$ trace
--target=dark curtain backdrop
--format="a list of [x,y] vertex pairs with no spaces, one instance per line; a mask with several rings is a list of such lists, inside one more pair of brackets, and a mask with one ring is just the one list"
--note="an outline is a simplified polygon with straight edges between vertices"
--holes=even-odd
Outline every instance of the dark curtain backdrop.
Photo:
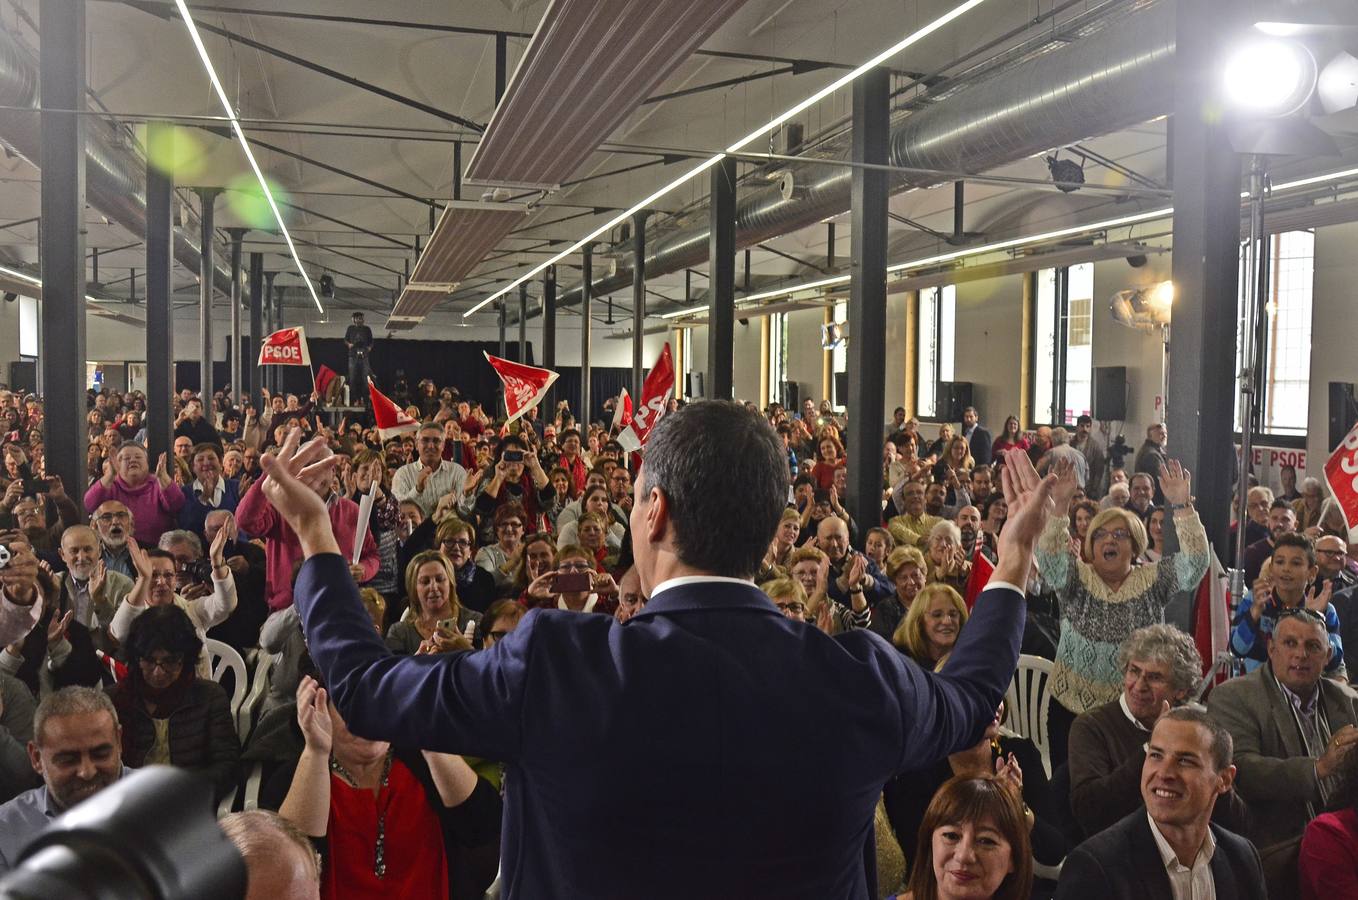
[[[369,363],[379,389],[390,394],[399,369],[403,371],[413,393],[419,380],[429,377],[440,387],[456,386],[464,396],[479,400],[495,409],[502,390],[500,380],[483,356],[484,351],[498,356],[498,341],[385,340],[377,339]],[[630,383],[631,370],[624,367],[591,367],[591,421],[603,419],[603,401],[616,395]],[[542,419],[552,419],[557,401],[568,400],[572,411],[579,419],[580,369],[576,367],[558,367],[559,377],[541,407]],[[348,377],[347,350],[341,338],[308,338],[313,370],[323,364]],[[312,373],[303,367],[280,367],[283,391],[305,396],[312,390]],[[175,361],[175,389],[199,389],[200,383],[197,360]],[[214,362],[214,385],[220,390],[231,379],[229,362]],[[517,340],[506,343],[506,358],[517,361],[518,347]],[[527,348],[527,364],[535,364],[534,346],[530,341]],[[244,358],[245,348],[242,344],[243,371],[249,371],[255,360]]]

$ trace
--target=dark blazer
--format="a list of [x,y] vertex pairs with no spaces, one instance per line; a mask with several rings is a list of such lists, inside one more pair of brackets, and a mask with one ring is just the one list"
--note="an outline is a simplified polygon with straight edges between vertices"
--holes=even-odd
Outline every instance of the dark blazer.
[[967,436],[971,455],[976,466],[988,465],[992,462],[993,444],[993,438],[990,432],[978,423]]
[[[1171,897],[1171,885],[1143,806],[1111,827],[1082,843],[1065,858],[1055,900],[1157,900]],[[1210,827],[1217,844],[1210,864],[1217,898],[1235,900],[1267,900],[1264,876],[1257,851],[1249,841],[1212,823]]]
[[[863,900],[876,894],[872,814],[888,777],[977,744],[1015,670],[1023,620],[1022,596],[1008,588],[983,592],[943,674],[925,673],[873,632],[858,629],[833,637],[785,617],[751,584],[728,581],[684,584],[662,592],[624,626],[600,615],[534,609],[491,650],[432,656],[394,657],[378,637],[339,556],[324,554],[304,563],[295,594],[310,651],[351,731],[370,738],[506,762],[502,868],[506,898],[625,898]],[[643,852],[617,854],[617,835],[646,835]]]

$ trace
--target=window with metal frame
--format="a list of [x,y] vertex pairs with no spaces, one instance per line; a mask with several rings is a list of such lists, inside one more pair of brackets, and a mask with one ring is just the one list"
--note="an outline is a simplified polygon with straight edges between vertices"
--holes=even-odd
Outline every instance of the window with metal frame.
[[1037,288],[1033,350],[1033,417],[1036,424],[1064,425],[1073,423],[1079,415],[1090,413],[1092,393],[1092,350],[1094,271],[1092,262],[1066,267],[1039,270],[1036,274]]
[[919,418],[935,418],[937,411],[937,395],[939,383],[953,381],[955,376],[956,288],[953,284],[920,291],[917,342],[917,389],[916,404]]
[[[1309,422],[1309,388],[1315,255],[1315,232],[1305,230],[1274,234],[1269,237],[1263,306],[1257,313],[1256,340],[1258,363],[1261,375],[1252,432],[1258,434],[1305,436]],[[1245,246],[1241,245],[1240,291],[1236,332],[1236,372],[1243,369],[1244,329],[1248,287]],[[1234,422],[1237,433],[1242,429],[1238,388],[1234,398]]]

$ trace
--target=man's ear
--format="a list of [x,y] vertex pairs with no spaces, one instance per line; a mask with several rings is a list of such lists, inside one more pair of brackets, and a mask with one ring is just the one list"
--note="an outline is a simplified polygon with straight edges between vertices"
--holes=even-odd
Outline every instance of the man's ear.
[[644,513],[645,531],[647,542],[653,545],[659,545],[664,539],[669,527],[668,497],[657,487],[652,487],[648,492],[646,506]]

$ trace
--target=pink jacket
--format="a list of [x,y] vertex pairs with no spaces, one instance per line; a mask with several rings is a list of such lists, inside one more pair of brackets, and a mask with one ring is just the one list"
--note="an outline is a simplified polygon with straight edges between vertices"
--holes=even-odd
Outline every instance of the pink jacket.
[[101,480],[95,480],[84,496],[85,511],[92,514],[99,505],[110,500],[122,502],[134,516],[133,536],[141,546],[154,547],[163,533],[177,527],[177,516],[186,501],[181,488],[174,482],[162,489],[156,476],[153,472],[140,487],[131,487],[119,477],[115,477],[112,485],[105,487]]
[[[259,490],[263,479],[251,484],[236,510],[237,523],[242,531],[266,541],[266,589],[268,606],[272,612],[292,606],[292,575],[294,567],[304,558],[298,537]],[[359,512],[358,504],[337,494],[328,501],[327,509],[341,553],[346,561],[352,558]],[[379,568],[379,552],[370,529],[365,535],[359,564],[363,571],[362,581],[372,580]]]

